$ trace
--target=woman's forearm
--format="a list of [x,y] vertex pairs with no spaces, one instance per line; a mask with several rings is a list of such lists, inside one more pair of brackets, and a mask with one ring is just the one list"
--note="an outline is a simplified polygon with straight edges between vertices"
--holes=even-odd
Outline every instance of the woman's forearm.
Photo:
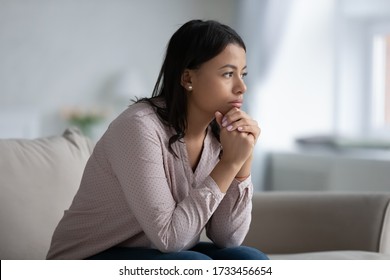
[[224,161],[225,160],[221,159],[210,174],[211,177],[215,182],[218,186],[222,193],[226,193],[229,187],[236,176],[240,169],[240,165],[236,165],[232,163]]
[[251,172],[251,164],[252,166],[253,155],[251,155],[246,161],[242,167],[236,175],[235,178],[241,181],[245,180],[246,178],[250,176]]

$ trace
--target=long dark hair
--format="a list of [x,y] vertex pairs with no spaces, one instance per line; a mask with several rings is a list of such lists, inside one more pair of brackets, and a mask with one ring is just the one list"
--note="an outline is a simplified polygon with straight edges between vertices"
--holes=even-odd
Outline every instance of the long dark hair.
[[[224,50],[228,44],[237,44],[246,51],[246,47],[242,39],[233,29],[228,26],[212,20],[207,21],[197,20],[191,20],[180,27],[172,36],[168,44],[164,60],[151,98],[143,98],[136,102],[148,102],[156,111],[160,119],[167,125],[175,129],[176,134],[171,137],[169,141],[169,149],[173,152],[171,145],[184,137],[187,124],[186,113],[187,115],[187,96],[185,90],[181,84],[181,76],[186,69],[198,69],[202,64],[216,56]],[[210,124],[214,135],[219,141],[219,127],[214,119]],[[155,101],[163,99],[163,105]]]

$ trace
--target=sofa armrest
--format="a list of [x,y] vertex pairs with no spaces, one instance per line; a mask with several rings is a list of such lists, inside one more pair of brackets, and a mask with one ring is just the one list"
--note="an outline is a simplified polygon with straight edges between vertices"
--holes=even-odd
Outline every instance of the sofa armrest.
[[244,244],[255,247],[268,254],[279,254],[339,250],[357,250],[389,253],[390,239],[389,232],[390,220],[388,207],[390,199],[390,193],[341,193],[319,192],[257,192],[253,198],[252,223]]
[[384,219],[383,223],[381,236],[380,243],[379,252],[385,254],[389,254],[390,256],[390,201],[387,206],[387,208]]

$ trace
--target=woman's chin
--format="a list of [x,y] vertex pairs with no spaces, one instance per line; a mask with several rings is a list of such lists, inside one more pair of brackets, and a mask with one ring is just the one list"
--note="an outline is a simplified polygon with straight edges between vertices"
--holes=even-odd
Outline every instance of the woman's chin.
[[231,109],[236,108],[240,109],[239,107],[230,105],[228,106],[227,106],[223,108],[222,107],[219,111],[224,115],[228,113]]

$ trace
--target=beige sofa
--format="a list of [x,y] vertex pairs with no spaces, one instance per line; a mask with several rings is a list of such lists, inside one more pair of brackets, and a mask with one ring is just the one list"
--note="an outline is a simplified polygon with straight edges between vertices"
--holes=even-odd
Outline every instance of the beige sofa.
[[261,249],[273,259],[390,259],[390,194],[378,193],[338,193],[316,192],[297,192],[293,193],[279,192],[256,193],[253,199],[252,225],[244,243]]
[[[390,194],[366,194],[296,193],[276,193],[260,192],[255,194],[253,201],[253,216],[251,228],[246,239],[245,244],[257,247],[270,255],[271,259],[390,259],[390,212],[389,208]],[[0,139],[0,259],[44,259],[55,227],[69,205],[78,187],[84,167],[93,147],[91,141],[80,134],[78,130],[71,129],[64,132],[63,136],[56,136],[32,140],[21,139],[15,140]]]

